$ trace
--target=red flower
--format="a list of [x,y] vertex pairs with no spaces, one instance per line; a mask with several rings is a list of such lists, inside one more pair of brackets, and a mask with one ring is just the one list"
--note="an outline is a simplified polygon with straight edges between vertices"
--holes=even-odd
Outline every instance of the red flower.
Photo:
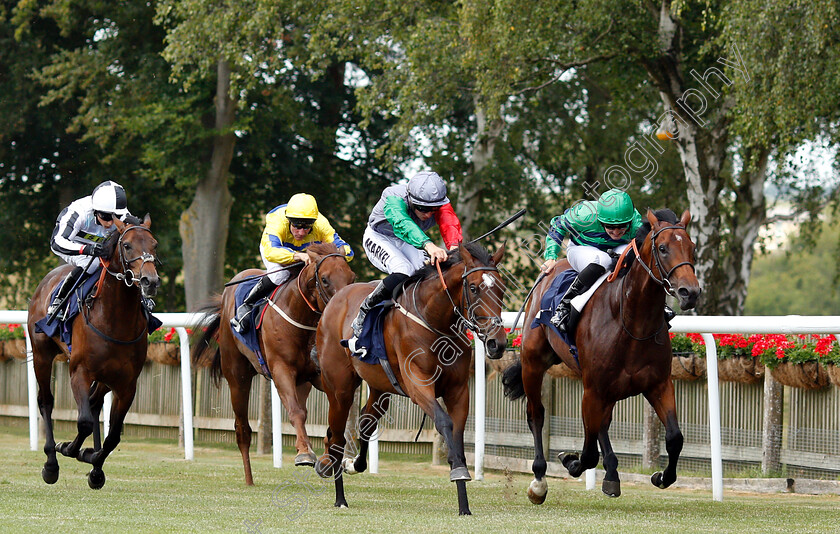
[[170,342],[175,334],[176,332],[175,328],[173,326],[168,333],[164,335],[164,341],[166,342]]
[[521,346],[522,338],[522,334],[520,334],[515,338],[513,339],[511,343],[512,347],[519,347]]

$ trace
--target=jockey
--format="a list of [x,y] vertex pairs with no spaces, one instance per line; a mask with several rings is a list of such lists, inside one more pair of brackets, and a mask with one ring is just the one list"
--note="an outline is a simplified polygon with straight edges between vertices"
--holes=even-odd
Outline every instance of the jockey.
[[363,238],[363,247],[368,257],[375,267],[388,274],[365,300],[360,307],[359,313],[352,325],[355,337],[360,335],[364,319],[373,306],[389,298],[400,284],[424,265],[425,257],[423,250],[429,256],[432,263],[447,260],[448,251],[437,246],[426,233],[433,225],[438,224],[445,246],[450,250],[455,249],[462,240],[461,224],[448,199],[446,185],[436,172],[423,171],[414,175],[406,185],[393,185],[386,188],[372,211]]
[[551,221],[550,230],[546,239],[545,261],[540,270],[547,273],[553,269],[563,240],[567,234],[571,241],[567,248],[566,256],[572,268],[579,273],[559,304],[550,322],[559,330],[565,332],[573,298],[586,292],[613,264],[613,257],[620,254],[629,244],[642,224],[642,217],[635,208],[629,194],[619,189],[610,189],[601,195],[598,201],[587,201],[579,203]]
[[91,260],[104,255],[103,244],[112,227],[114,216],[123,219],[128,215],[126,193],[122,186],[112,181],[105,181],[98,185],[89,196],[76,200],[59,213],[50,243],[51,250],[66,262],[75,266],[62,282],[59,290],[47,310],[47,316],[54,315],[60,303],[68,294],[87,266],[87,273],[92,274],[99,266],[99,262]]
[[337,233],[324,216],[320,214],[314,197],[303,193],[299,193],[292,196],[286,204],[275,207],[266,216],[266,225],[261,238],[260,253],[268,273],[260,278],[237,310],[235,316],[230,322],[235,331],[242,333],[246,328],[250,313],[257,301],[270,295],[275,288],[290,278],[291,274],[289,269],[279,269],[297,262],[310,263],[310,258],[305,249],[313,243],[334,243],[348,262],[353,258],[354,254],[351,248]]

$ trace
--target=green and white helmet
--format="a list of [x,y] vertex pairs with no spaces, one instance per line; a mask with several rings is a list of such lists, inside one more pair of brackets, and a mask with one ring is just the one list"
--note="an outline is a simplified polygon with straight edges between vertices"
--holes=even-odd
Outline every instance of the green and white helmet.
[[600,223],[607,225],[623,225],[631,222],[634,216],[635,210],[632,200],[627,193],[619,189],[611,189],[601,195],[597,204],[597,218]]

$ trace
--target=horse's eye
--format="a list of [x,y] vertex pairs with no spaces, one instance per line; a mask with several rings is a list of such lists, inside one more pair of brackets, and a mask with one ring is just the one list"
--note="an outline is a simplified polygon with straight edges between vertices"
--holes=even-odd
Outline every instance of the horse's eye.
[[322,276],[321,279],[322,283],[326,286],[329,286],[330,284],[328,279],[324,276]]
[[131,246],[129,243],[125,243],[124,246],[124,248],[126,251],[131,250],[132,247]]
[[658,249],[659,249],[660,254],[667,254],[668,250],[666,246],[664,245],[659,245]]
[[470,291],[473,295],[477,294],[478,290],[477,286],[474,284],[470,284]]

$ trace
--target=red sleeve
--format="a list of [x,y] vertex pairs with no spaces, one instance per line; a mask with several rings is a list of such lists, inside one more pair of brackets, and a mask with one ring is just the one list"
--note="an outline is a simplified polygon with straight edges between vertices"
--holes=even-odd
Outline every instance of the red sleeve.
[[451,205],[451,203],[447,203],[435,211],[435,218],[438,225],[446,247],[448,249],[453,245],[462,242],[462,231],[460,222]]

